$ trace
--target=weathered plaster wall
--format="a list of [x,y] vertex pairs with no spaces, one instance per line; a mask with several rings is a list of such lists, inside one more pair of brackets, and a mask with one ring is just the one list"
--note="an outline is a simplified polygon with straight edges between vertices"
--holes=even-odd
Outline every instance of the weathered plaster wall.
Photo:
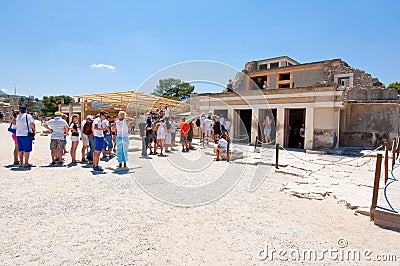
[[346,111],[346,127],[340,129],[340,146],[358,146],[375,147],[380,145],[385,141],[390,141],[397,136],[399,122],[398,118],[399,112],[399,108],[397,103],[376,104],[372,103],[357,103],[353,104],[348,104]]
[[392,89],[375,88],[375,87],[371,88],[355,87],[354,88],[350,88],[347,92],[346,96],[347,95],[345,100],[350,101],[386,101],[390,100],[394,101],[398,101],[398,94],[396,90]]
[[360,86],[365,88],[374,86],[384,88],[383,84],[376,78],[374,78],[368,73],[362,70],[350,67],[347,63],[339,59],[329,60],[324,61],[324,67],[322,83],[330,85],[334,84],[334,76],[337,74],[342,74],[353,73],[353,86]]
[[323,74],[323,69],[314,69],[310,70],[307,70],[299,72],[293,72],[293,77],[294,87],[307,87],[314,86],[317,82],[321,81]]
[[314,129],[313,143],[314,145],[313,149],[333,149],[336,147],[337,141],[337,131],[334,129]]

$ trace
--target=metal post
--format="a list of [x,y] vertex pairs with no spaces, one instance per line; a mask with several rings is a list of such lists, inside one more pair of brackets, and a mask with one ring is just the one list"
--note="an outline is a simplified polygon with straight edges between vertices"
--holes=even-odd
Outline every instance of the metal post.
[[392,170],[395,164],[396,156],[396,138],[393,139],[392,150]]
[[385,177],[384,175],[385,184],[387,183],[388,177],[388,142],[384,142],[385,150],[384,167],[384,171]]
[[377,203],[378,197],[379,185],[381,170],[382,154],[377,154],[377,158],[376,165],[374,182],[373,193],[372,201],[370,209],[370,218],[372,222],[374,220],[375,210]]
[[276,159],[275,168],[278,169],[279,169],[279,162],[278,164],[279,160],[279,143],[277,143],[276,146]]
[[227,144],[227,162],[231,161],[230,160],[230,142],[228,137],[227,140],[228,141]]
[[396,160],[399,156],[400,144],[400,135],[399,133],[397,138],[398,138],[396,149]]
[[258,142],[258,136],[256,136],[255,142],[254,151],[256,151]]

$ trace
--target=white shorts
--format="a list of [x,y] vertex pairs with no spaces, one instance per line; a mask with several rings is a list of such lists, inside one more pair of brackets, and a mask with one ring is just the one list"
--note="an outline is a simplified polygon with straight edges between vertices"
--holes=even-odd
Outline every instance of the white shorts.
[[71,141],[74,142],[79,142],[80,139],[79,136],[71,136]]
[[210,137],[211,137],[211,128],[210,130],[206,130],[206,134],[208,134],[205,136]]
[[82,133],[81,135],[82,139],[82,142],[83,146],[88,147],[89,147],[89,140],[87,135]]
[[171,133],[167,133],[165,139],[166,144],[171,144]]
[[165,138],[165,134],[158,132],[157,133],[157,140],[164,140]]

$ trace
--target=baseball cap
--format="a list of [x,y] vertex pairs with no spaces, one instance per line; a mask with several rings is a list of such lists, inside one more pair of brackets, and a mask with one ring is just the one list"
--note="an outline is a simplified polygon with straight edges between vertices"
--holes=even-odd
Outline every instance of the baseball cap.
[[86,119],[93,120],[93,116],[92,115],[88,115],[86,118]]

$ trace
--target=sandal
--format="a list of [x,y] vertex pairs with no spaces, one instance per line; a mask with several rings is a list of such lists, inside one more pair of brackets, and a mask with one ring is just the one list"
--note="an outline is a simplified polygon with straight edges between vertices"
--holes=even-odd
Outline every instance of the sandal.
[[22,167],[27,168],[36,167],[36,165],[31,164],[27,164]]

